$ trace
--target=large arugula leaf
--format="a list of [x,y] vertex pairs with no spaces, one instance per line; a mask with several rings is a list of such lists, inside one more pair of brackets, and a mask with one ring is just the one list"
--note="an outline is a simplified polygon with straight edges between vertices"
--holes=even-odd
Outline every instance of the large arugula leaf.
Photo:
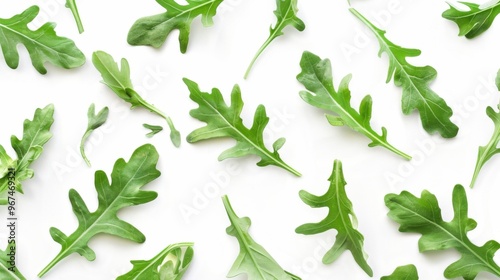
[[407,49],[394,44],[385,37],[386,32],[376,27],[357,11],[351,7],[350,11],[357,17],[371,30],[378,40],[380,47],[379,56],[385,52],[389,58],[389,69],[386,83],[393,79],[395,85],[402,88],[402,112],[407,115],[415,110],[419,111],[423,127],[430,134],[437,132],[444,138],[451,138],[456,136],[458,132],[458,128],[450,119],[453,113],[451,108],[447,105],[445,101],[432,90],[428,85],[437,77],[437,72],[433,67],[429,66],[422,67],[418,66],[414,66],[407,62],[407,57],[416,57],[420,55],[421,51],[416,49]]
[[100,73],[103,79],[103,83],[109,87],[115,94],[123,100],[131,104],[131,109],[138,107],[142,107],[159,116],[166,120],[170,130],[170,138],[175,147],[179,147],[181,143],[180,132],[175,127],[171,118],[154,106],[143,99],[133,88],[132,82],[130,78],[130,68],[128,62],[125,58],[122,58],[121,63],[121,70],[118,66],[117,62],[115,62],[112,56],[102,51],[98,51],[93,54],[92,60],[95,67]]
[[133,265],[133,269],[127,273],[117,278],[116,280],[127,280],[131,279],[140,280],[180,280],[188,269],[193,257],[194,252],[192,247],[194,243],[179,243],[170,245],[153,258],[147,261],[140,260],[136,261],[130,261]]
[[216,14],[216,10],[223,0],[187,0],[187,5],[181,5],[173,0],[155,0],[168,11],[167,12],[139,19],[134,23],[129,32],[127,40],[130,45],[145,45],[157,48],[161,47],[170,33],[175,29],[179,29],[179,37],[180,49],[182,53],[186,52],[188,46],[191,24],[196,17],[201,16],[201,20],[204,26],[208,27],[213,25],[213,18]]
[[0,45],[6,62],[9,67],[13,69],[17,68],[19,64],[19,54],[17,48],[17,44],[23,44],[26,48],[30,56],[33,66],[39,73],[44,74],[48,73],[43,63],[48,62],[54,65],[68,69],[82,66],[85,62],[85,56],[76,46],[73,41],[67,38],[57,36],[54,29],[55,23],[46,23],[40,28],[34,31],[28,28],[28,24],[39,14],[39,6],[32,6],[20,14],[8,19],[0,19]]
[[16,246],[14,242],[7,244],[7,249],[4,251],[0,250],[0,279],[3,280],[24,280],[26,279],[20,272],[16,266],[12,271],[12,266],[13,265],[9,264],[10,258],[7,254],[11,252],[15,252],[16,250]]
[[417,269],[413,264],[409,265],[397,267],[395,271],[390,275],[381,277],[381,280],[403,280],[401,279],[408,280],[418,280],[419,278]]
[[444,272],[445,278],[451,278],[462,277],[467,280],[473,280],[481,272],[488,272],[500,277],[500,268],[494,261],[494,255],[500,247],[498,242],[491,240],[480,247],[472,243],[466,234],[477,227],[477,222],[468,217],[468,206],[467,199],[464,187],[460,185],[456,185],[453,191],[453,202],[454,218],[449,222],[445,222],[442,217],[438,202],[434,195],[427,191],[422,192],[421,198],[416,197],[407,191],[403,191],[400,195],[390,194],[385,197],[385,203],[389,210],[388,216],[395,221],[400,224],[399,232],[414,232],[422,235],[418,243],[420,252],[454,249],[461,254],[461,258],[452,264],[448,266]]
[[308,91],[301,91],[300,95],[303,100],[311,105],[334,113],[337,116],[327,115],[328,122],[334,126],[347,126],[358,132],[363,134],[371,140],[370,147],[381,146],[409,160],[410,156],[400,151],[387,142],[387,130],[382,126],[382,136],[374,131],[370,124],[372,109],[372,100],[369,94],[361,101],[359,112],[354,109],[350,103],[351,99],[351,94],[348,85],[352,75],[346,76],[341,82],[338,91],[335,90],[333,83],[331,63],[328,59],[323,60],[315,54],[306,51],[304,52],[300,63],[302,71],[297,77],[298,81],[302,83]]
[[[43,146],[49,141],[52,136],[50,129],[54,121],[53,116],[55,107],[51,104],[42,109],[36,109],[33,120],[25,120],[23,127],[23,136],[21,140],[14,136],[11,137],[11,144],[17,156],[16,160],[12,159],[6,152],[4,148],[0,145],[0,195],[4,195],[8,188],[8,181],[7,174],[10,168],[14,169],[15,173],[15,181],[17,191],[23,193],[22,183],[26,180],[31,179],[34,175],[34,171],[30,167],[32,163],[40,157],[43,151]],[[0,199],[0,205],[6,204],[5,199]]]
[[88,119],[88,125],[86,130],[81,140],[80,147],[80,152],[83,158],[90,168],[91,164],[85,153],[84,147],[86,140],[91,136],[92,132],[102,126],[106,121],[108,117],[109,111],[108,107],[105,107],[95,115],[95,104],[92,103],[89,108],[87,113]]
[[98,207],[96,211],[91,213],[78,192],[72,188],[69,193],[69,198],[74,212],[78,220],[79,226],[71,235],[67,236],[57,228],[51,227],[50,233],[54,241],[61,244],[61,249],[57,256],[39,273],[39,277],[45,275],[53,266],[66,257],[76,252],[91,262],[96,258],[95,252],[88,246],[88,242],[96,235],[103,233],[120,237],[142,244],[145,240],[145,236],[132,225],[124,221],[117,216],[119,210],[126,207],[148,203],[157,197],[157,193],[152,191],[143,191],[142,187],[159,177],[160,173],[156,168],[159,155],[153,145],[147,144],[135,150],[128,163],[123,159],[116,160],[111,177],[112,181],[110,185],[107,175],[104,171],[96,171],[95,176],[95,186],[98,196]]
[[[500,104],[497,105],[498,113],[492,107],[488,106],[486,110],[486,114],[490,117],[494,125],[494,129],[493,134],[490,140],[486,146],[480,146],[478,150],[478,154],[476,164],[471,182],[470,187],[473,188],[476,181],[482,168],[488,160],[489,160],[496,154],[500,153],[500,149],[498,145],[500,141]],[[500,92],[500,69],[497,74],[496,85]]]
[[271,26],[270,30],[270,34],[267,40],[263,44],[257,52],[250,64],[245,74],[245,79],[247,78],[254,64],[258,58],[262,53],[270,44],[273,40],[284,34],[284,30],[287,26],[291,26],[301,32],[306,28],[305,23],[301,19],[297,17],[298,10],[297,5],[297,0],[276,0],[277,9],[274,12],[277,18],[277,21],[274,27]]
[[478,4],[466,2],[459,2],[464,5],[465,5],[470,9],[466,11],[458,9],[449,4],[450,8],[443,13],[442,16],[447,19],[455,22],[459,28],[459,36],[464,36],[469,39],[475,38],[484,32],[489,29],[497,15],[500,13],[500,1],[483,8],[481,8]]
[[240,252],[232,267],[228,273],[227,277],[232,278],[242,274],[246,274],[249,280],[300,280],[301,278],[283,270],[280,266],[264,248],[253,240],[248,231],[251,225],[251,220],[247,217],[241,218],[237,216],[233,209],[227,196],[223,196],[223,202],[231,224],[226,230],[227,235],[234,236],[238,240],[240,248]]
[[238,85],[234,86],[231,96],[231,105],[227,106],[220,91],[216,88],[212,89],[212,93],[202,92],[199,88],[198,84],[184,77],[184,81],[190,92],[190,98],[200,106],[190,111],[191,116],[203,122],[207,123],[207,125],[192,132],[187,136],[187,142],[194,143],[207,139],[222,138],[231,138],[237,141],[235,146],[222,153],[219,157],[220,161],[229,158],[235,158],[250,155],[255,155],[261,158],[257,165],[263,167],[263,166],[274,165],[282,168],[297,176],[302,176],[298,172],[285,163],[281,158],[278,151],[285,143],[285,139],[281,138],[275,141],[273,145],[273,152],[269,151],[264,144],[263,133],[265,128],[269,121],[264,105],[258,106],[254,118],[253,126],[249,129],[244,125],[240,116],[244,104],[241,95],[241,91]]
[[323,263],[328,264],[333,263],[344,251],[349,250],[358,264],[369,276],[373,276],[373,272],[366,260],[367,256],[363,249],[364,237],[356,228],[357,220],[353,210],[352,203],[347,196],[345,189],[346,182],[343,175],[342,164],[339,160],[335,160],[333,170],[329,180],[330,186],[327,192],[321,196],[314,195],[302,190],[299,194],[303,202],[314,208],[319,208],[324,207],[328,208],[328,216],[321,221],[317,223],[304,224],[296,229],[296,233],[308,235],[318,234],[334,228],[337,232],[336,240],[332,248],[327,252],[323,258]]
[[69,9],[70,9],[76,22],[78,30],[80,34],[84,32],[84,28],[81,20],[76,2],[76,0],[66,0],[66,4],[65,6]]

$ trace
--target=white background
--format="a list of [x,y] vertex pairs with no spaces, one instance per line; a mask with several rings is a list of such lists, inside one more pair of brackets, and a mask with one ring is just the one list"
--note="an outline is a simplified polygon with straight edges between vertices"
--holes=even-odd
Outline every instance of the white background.
[[[89,61],[81,68],[68,71],[47,65],[49,73],[43,77],[35,71],[24,48],[20,47],[21,64],[13,71],[0,61],[0,89],[2,97],[0,142],[13,155],[9,140],[12,134],[22,136],[22,120],[32,117],[35,109],[53,103],[56,109],[53,137],[34,166],[35,177],[24,184],[25,194],[18,201],[18,267],[28,279],[36,279],[36,275],[59,251],[60,245],[51,240],[48,229],[53,225],[69,235],[76,229],[77,223],[68,199],[68,192],[72,187],[81,194],[92,212],[98,206],[92,177],[96,170],[103,170],[109,175],[117,158],[128,158],[136,148],[145,143],[154,143],[160,154],[159,168],[163,175],[145,188],[160,193],[154,202],[121,211],[120,217],[134,225],[147,236],[145,244],[137,244],[115,237],[100,235],[89,242],[98,258],[90,263],[76,253],[62,261],[46,275],[44,279],[113,279],[131,269],[130,260],[151,258],[169,244],[184,241],[195,241],[195,258],[184,279],[223,279],[238,254],[238,242],[224,232],[229,223],[219,196],[227,193],[238,215],[250,217],[253,222],[250,232],[255,240],[266,248],[282,267],[308,280],[369,278],[346,251],[333,265],[321,265],[321,258],[333,241],[335,230],[314,236],[296,235],[294,229],[302,223],[320,221],[326,214],[326,209],[311,209],[299,200],[298,193],[302,188],[319,195],[326,192],[334,158],[343,161],[348,197],[352,200],[375,279],[391,273],[396,266],[415,263],[422,279],[443,279],[443,270],[460,256],[453,250],[420,254],[417,245],[419,235],[399,233],[397,224],[389,220],[383,198],[388,193],[408,190],[417,195],[425,188],[437,195],[446,220],[452,219],[451,194],[454,184],[469,185],[479,145],[487,144],[494,126],[485,113],[486,106],[495,106],[499,99],[492,79],[500,66],[499,39],[500,23],[496,22],[486,33],[471,41],[459,36],[457,25],[440,17],[447,8],[445,1],[352,1],[354,7],[387,32],[387,37],[397,44],[422,50],[422,56],[409,60],[416,65],[431,65],[440,73],[431,87],[453,107],[460,131],[456,139],[448,140],[429,135],[422,129],[418,114],[402,115],[400,107],[401,89],[385,82],[388,66],[387,57],[377,58],[378,45],[374,37],[348,10],[347,1],[299,0],[300,15],[308,27],[301,33],[287,27],[286,35],[276,40],[258,60],[248,80],[241,77],[255,52],[268,35],[269,26],[274,22],[275,1],[227,0],[219,9],[214,26],[205,29],[198,19],[193,22],[188,53],[180,54],[176,30],[162,48],[132,47],[126,43],[127,32],[137,18],[162,12],[162,8],[153,1],[78,1],[86,32],[78,35],[70,10],[64,9],[63,0],[4,1],[0,2],[0,18],[7,18],[38,2],[42,9],[38,22],[53,21],[58,23],[57,34],[73,38],[89,60],[95,49],[107,51],[117,58],[126,57],[130,62],[134,84],[146,99],[169,114],[184,137],[202,124],[188,115],[195,106],[181,78],[187,77],[199,83],[205,92],[216,86],[228,97],[235,82],[241,86],[245,103],[243,118],[249,126],[258,103],[265,105],[273,123],[267,130],[269,146],[278,137],[287,137],[287,142],[280,152],[284,160],[303,174],[300,179],[276,167],[258,168],[255,157],[217,162],[217,156],[232,145],[233,141],[210,141],[193,145],[183,142],[180,149],[174,148],[165,132],[148,140],[142,123],[163,124],[162,120],[142,109],[132,111],[107,88],[99,82],[101,78]],[[366,93],[374,98],[373,123],[374,128],[387,127],[390,143],[416,157],[410,163],[384,149],[367,147],[369,139],[348,129],[329,126],[322,111],[306,104],[297,96],[302,87],[294,77],[300,72],[299,59],[305,49],[332,60],[335,84],[345,75],[353,73],[351,87],[355,108]],[[474,190],[467,189],[471,215],[479,226],[468,236],[479,245],[491,239],[500,240],[499,212],[500,176],[495,172],[500,164],[500,158],[493,158],[484,168]],[[94,102],[98,109],[109,105],[110,114],[107,126],[94,134],[86,148],[93,165],[88,169],[77,152],[80,139],[86,127],[88,106]],[[223,186],[208,196],[200,194],[215,183]],[[0,227],[0,247],[5,248],[6,228]],[[197,215],[182,215],[182,207],[193,207]],[[235,164],[239,174],[226,175]],[[476,279],[495,279],[490,275],[482,274]],[[5,221],[6,214],[1,211],[0,218]]]

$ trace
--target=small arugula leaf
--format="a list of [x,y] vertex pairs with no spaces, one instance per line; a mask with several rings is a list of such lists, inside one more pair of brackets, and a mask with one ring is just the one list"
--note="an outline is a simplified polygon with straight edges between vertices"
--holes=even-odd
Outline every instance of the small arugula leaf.
[[48,73],[43,63],[48,62],[54,65],[68,69],[79,67],[85,63],[85,56],[76,46],[73,41],[67,38],[57,36],[54,29],[55,23],[46,23],[40,28],[34,31],[28,28],[28,24],[39,14],[39,6],[32,6],[19,15],[16,15],[9,19],[0,19],[0,45],[6,62],[9,67],[13,69],[17,68],[19,64],[19,54],[17,48],[17,44],[23,44],[26,48],[31,58],[32,64],[37,71],[42,74]]
[[333,83],[331,63],[328,59],[323,60],[315,54],[306,51],[304,52],[300,63],[302,71],[297,77],[298,81],[302,83],[308,91],[300,91],[301,98],[310,105],[335,113],[338,116],[326,115],[327,119],[332,126],[347,126],[354,130],[363,134],[371,140],[370,147],[381,146],[408,160],[412,157],[400,151],[387,142],[387,131],[383,126],[382,131],[382,136],[374,131],[370,124],[372,108],[372,100],[369,94],[361,101],[359,112],[354,109],[350,103],[351,99],[351,94],[348,85],[352,75],[346,76],[341,82],[338,91],[335,90]]
[[385,37],[385,31],[381,30],[372,24],[355,9],[350,8],[350,11],[366,25],[373,33],[376,37],[380,45],[379,57],[385,52],[389,58],[389,69],[386,83],[393,79],[395,85],[402,88],[402,112],[407,115],[418,109],[423,127],[428,133],[432,134],[437,131],[443,138],[452,138],[456,136],[458,132],[458,128],[450,119],[453,114],[452,110],[441,97],[436,94],[428,85],[437,77],[437,72],[433,67],[429,66],[422,67],[412,65],[405,60],[409,57],[416,57],[420,55],[422,51],[415,49],[407,49],[394,44]]
[[388,216],[400,225],[399,231],[419,233],[422,235],[418,243],[420,252],[434,251],[448,249],[455,249],[461,254],[461,258],[452,264],[448,266],[444,272],[444,276],[449,279],[458,277],[462,277],[467,280],[473,280],[481,272],[488,272],[500,277],[500,267],[494,262],[494,255],[500,247],[498,242],[491,240],[480,247],[472,243],[466,234],[477,227],[477,222],[468,217],[468,206],[467,199],[464,187],[460,185],[456,185],[453,191],[453,202],[454,218],[449,222],[445,222],[442,217],[438,202],[434,195],[427,191],[422,192],[421,198],[416,197],[407,191],[403,191],[400,195],[390,194],[385,197],[385,203],[389,210]]
[[288,26],[292,26],[299,31],[302,32],[306,27],[304,23],[301,19],[297,17],[298,10],[297,5],[297,0],[276,0],[277,9],[274,12],[277,18],[277,21],[274,27],[271,26],[270,30],[270,34],[268,38],[260,48],[252,60],[245,74],[245,79],[247,78],[255,62],[265,49],[269,46],[272,41],[280,36],[284,35],[284,29]]
[[[26,180],[30,179],[34,176],[34,172],[29,166],[40,157],[43,151],[43,146],[49,141],[52,136],[50,129],[54,121],[53,115],[54,113],[54,106],[51,104],[42,109],[36,109],[33,120],[25,120],[23,127],[23,137],[20,141],[16,136],[11,136],[11,144],[17,156],[16,160],[12,159],[6,152],[4,148],[0,145],[0,195],[4,195],[7,190],[9,181],[7,175],[10,170],[14,170],[15,176],[13,176],[17,191],[23,193],[22,183]],[[6,201],[2,199],[0,205],[5,205]]]
[[216,10],[223,0],[187,0],[187,5],[181,5],[173,0],[155,0],[168,11],[167,12],[139,19],[134,23],[129,32],[127,40],[130,45],[145,45],[157,48],[161,47],[165,42],[169,34],[175,29],[179,29],[179,37],[180,49],[182,53],[186,52],[188,46],[191,24],[196,17],[201,16],[202,24],[206,27],[213,26],[213,18],[216,14]]
[[81,140],[80,149],[81,154],[83,158],[90,168],[91,164],[87,157],[85,153],[84,147],[86,141],[92,133],[95,130],[102,126],[106,121],[108,117],[109,111],[108,107],[104,107],[102,110],[97,113],[97,116],[95,113],[95,104],[91,104],[88,111],[88,125],[86,131],[83,136]]
[[449,4],[450,8],[442,14],[443,17],[456,23],[459,28],[459,36],[464,36],[469,39],[475,38],[484,32],[489,29],[497,15],[500,13],[500,1],[499,1],[482,9],[478,4],[466,2],[459,2],[468,7],[468,11],[460,10]]
[[16,266],[11,263],[10,257],[10,255],[12,251],[15,255],[16,250],[16,246],[14,242],[8,242],[7,249],[4,251],[0,250],[0,279],[5,280],[24,280],[26,279],[20,272]]
[[[470,187],[473,188],[476,181],[482,168],[488,160],[500,152],[500,148],[498,146],[500,139],[500,103],[497,107],[499,112],[496,112],[492,107],[488,106],[486,110],[486,114],[490,117],[494,124],[494,129],[493,134],[490,140],[486,146],[480,146],[478,150],[478,154],[476,164],[471,182]],[[500,92],[500,69],[497,74],[496,81],[496,86]]]
[[231,103],[229,107],[226,103],[220,91],[216,88],[212,89],[212,93],[202,92],[199,88],[198,84],[188,79],[184,78],[184,82],[187,86],[190,92],[190,98],[200,106],[190,111],[191,116],[203,122],[207,123],[207,125],[192,132],[187,136],[188,143],[195,143],[203,140],[219,138],[231,138],[237,141],[235,146],[222,153],[219,157],[220,161],[229,158],[235,158],[250,155],[256,155],[262,159],[256,164],[261,167],[272,165],[282,168],[297,176],[301,176],[301,174],[286,164],[281,158],[278,151],[285,144],[285,138],[278,139],[273,145],[273,152],[269,151],[264,144],[263,133],[265,128],[269,121],[264,105],[259,106],[256,111],[252,127],[249,129],[244,125],[240,116],[244,104],[241,95],[241,91],[238,85],[234,86],[231,96]]
[[302,279],[283,270],[280,266],[264,248],[253,240],[248,231],[251,225],[251,220],[247,217],[241,218],[237,216],[233,209],[227,196],[222,196],[223,203],[231,224],[226,230],[227,235],[233,236],[238,240],[240,248],[240,252],[236,260],[227,275],[228,278],[233,278],[242,274],[246,274],[249,280],[273,280],[277,279],[281,280]]
[[413,265],[411,264],[409,265],[397,267],[395,271],[390,275],[381,277],[381,280],[418,280],[419,278],[417,268]]
[[154,125],[147,124],[143,124],[143,127],[152,131],[145,135],[149,138],[153,138],[152,137],[157,134],[163,130],[163,127]]
[[130,261],[133,265],[133,269],[127,273],[117,278],[116,280],[127,280],[131,279],[142,280],[181,280],[188,268],[193,258],[194,252],[192,247],[194,243],[179,243],[170,245],[153,258],[147,261],[140,260],[136,261]]
[[118,97],[131,104],[131,109],[138,107],[142,107],[159,116],[166,120],[170,130],[170,138],[175,147],[179,147],[181,143],[181,137],[179,132],[175,127],[170,117],[151,104],[147,102],[134,90],[130,77],[130,68],[128,62],[124,57],[121,61],[121,69],[119,69],[118,65],[114,60],[112,56],[102,51],[94,52],[92,60],[95,67],[100,73],[103,79],[103,83],[109,87]]
[[61,244],[61,249],[57,256],[38,274],[39,278],[44,275],[61,260],[76,252],[91,262],[96,258],[95,252],[87,245],[91,239],[98,234],[109,234],[140,243],[145,242],[145,237],[137,228],[117,217],[119,210],[126,207],[148,203],[157,198],[157,193],[152,191],[143,191],[142,187],[159,177],[161,173],[155,168],[159,157],[154,145],[146,144],[135,150],[128,163],[123,159],[116,160],[111,177],[111,185],[105,171],[99,171],[95,172],[95,186],[98,197],[98,207],[95,212],[91,213],[79,193],[73,189],[69,191],[69,197],[73,210],[78,220],[79,226],[71,235],[67,236],[57,228],[51,227],[50,233],[54,241]]
[[357,220],[353,210],[352,203],[347,196],[345,189],[346,182],[342,170],[342,164],[339,160],[335,160],[333,170],[329,179],[330,186],[327,192],[321,196],[314,195],[302,190],[299,194],[303,202],[314,208],[326,207],[329,209],[327,217],[318,223],[304,224],[296,229],[296,233],[308,235],[318,234],[334,228],[337,232],[336,241],[332,248],[326,253],[323,259],[323,264],[332,264],[344,251],[349,250],[358,264],[370,277],[373,276],[373,272],[366,260],[367,256],[363,249],[364,238],[362,234],[356,230]]
[[76,22],[79,33],[81,34],[84,32],[84,28],[79,14],[78,8],[76,4],[76,0],[66,0],[66,4],[65,6],[70,9]]

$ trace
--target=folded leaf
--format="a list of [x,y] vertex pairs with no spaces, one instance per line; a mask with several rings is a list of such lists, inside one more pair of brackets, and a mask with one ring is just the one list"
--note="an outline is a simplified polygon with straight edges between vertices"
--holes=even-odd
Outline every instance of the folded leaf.
[[234,236],[238,240],[240,248],[240,252],[236,260],[230,270],[227,276],[228,278],[232,278],[242,274],[246,274],[249,280],[296,280],[302,279],[283,270],[267,251],[260,245],[253,240],[248,231],[252,221],[247,217],[239,218],[234,211],[227,196],[223,196],[223,202],[231,224],[226,230],[227,235]]
[[[500,104],[496,106],[499,110],[497,113],[493,108],[488,106],[486,110],[486,114],[491,118],[494,124],[494,129],[493,134],[490,140],[486,146],[480,146],[478,152],[477,160],[475,168],[470,187],[473,188],[476,181],[482,168],[486,163],[489,160],[496,154],[500,153],[500,149],[498,146],[500,139]],[[497,74],[496,83],[498,89],[500,92],[500,69]]]
[[191,25],[193,20],[201,15],[201,20],[204,26],[208,27],[213,25],[213,18],[216,14],[216,10],[223,0],[187,0],[187,5],[181,5],[173,0],[155,0],[168,11],[164,13],[139,19],[134,23],[129,32],[127,40],[130,45],[145,45],[157,48],[161,47],[170,33],[175,29],[179,29],[179,37],[180,49],[182,53],[186,52],[188,45]]
[[500,247],[499,243],[493,240],[486,242],[483,246],[479,247],[471,242],[467,235],[468,232],[476,228],[477,224],[474,220],[468,217],[468,205],[465,190],[461,185],[456,185],[453,191],[453,203],[454,217],[452,221],[446,222],[442,219],[441,212],[436,197],[428,191],[423,191],[420,199],[408,192],[404,191],[399,195],[390,194],[385,197],[385,203],[389,210],[388,216],[395,221],[400,224],[399,232],[410,232],[419,233],[423,236],[419,239],[419,248],[420,252],[454,249],[460,253],[461,258],[446,268],[444,276],[449,279],[458,277],[462,277],[467,280],[473,280],[481,272],[488,272],[500,277],[500,267],[494,262],[494,255]]
[[80,34],[84,32],[84,28],[80,17],[77,5],[75,0],[66,0],[66,7],[70,9],[74,17]]
[[[52,136],[50,129],[54,121],[53,116],[55,107],[51,104],[42,109],[36,109],[33,120],[24,120],[24,127],[23,136],[21,140],[14,136],[11,137],[11,144],[17,155],[17,160],[13,160],[6,152],[4,148],[0,145],[0,195],[4,195],[8,188],[8,181],[7,174],[10,167],[15,171],[15,181],[17,191],[23,193],[22,185],[24,180],[31,179],[34,175],[34,171],[30,168],[31,164],[39,158],[43,151],[43,147],[49,140]],[[5,200],[0,200],[0,205],[6,205]]]
[[163,130],[163,127],[154,125],[147,124],[143,124],[143,127],[152,131],[145,135],[149,138],[153,138],[152,137],[157,134]]
[[10,259],[10,255],[9,257],[10,252],[15,252],[16,250],[15,243],[9,243],[6,250],[4,251],[0,250],[0,279],[3,280],[24,280],[26,279],[19,271],[17,267],[9,263]]
[[498,1],[491,5],[484,8],[480,8],[480,5],[474,3],[464,2],[459,2],[464,5],[465,5],[470,9],[467,11],[460,10],[456,8],[449,4],[450,8],[443,13],[442,16],[447,19],[453,21],[458,25],[459,29],[459,36],[464,36],[469,39],[475,38],[480,35],[484,32],[489,29],[497,15],[500,13],[500,1]]
[[287,26],[291,26],[299,31],[303,31],[305,28],[305,24],[301,19],[297,17],[298,8],[297,7],[297,0],[276,0],[277,9],[274,12],[277,18],[275,26],[270,28],[270,34],[268,38],[257,52],[247,70],[245,75],[245,79],[247,78],[254,64],[260,55],[274,39],[284,34],[284,30]]
[[181,280],[188,268],[192,260],[194,252],[192,247],[194,243],[179,243],[177,244],[170,245],[153,258],[147,261],[130,261],[133,265],[133,269],[127,273],[117,278],[116,280],[127,280],[131,279],[140,280]]
[[332,248],[327,252],[323,258],[323,263],[328,264],[333,263],[344,251],[349,250],[358,264],[369,276],[373,276],[373,272],[366,261],[367,256],[363,249],[364,237],[360,232],[356,230],[357,224],[357,220],[353,210],[352,203],[347,196],[345,189],[346,182],[343,175],[342,164],[339,160],[335,160],[333,170],[329,179],[330,186],[327,192],[321,196],[314,195],[302,190],[299,194],[303,202],[314,208],[319,208],[324,207],[328,208],[328,214],[326,218],[317,223],[305,224],[297,228],[296,232],[300,234],[310,235],[322,233],[334,228],[337,232],[336,241]]
[[402,112],[407,115],[415,110],[419,111],[423,127],[430,134],[437,132],[444,138],[451,138],[456,136],[458,132],[458,128],[450,119],[453,113],[451,108],[447,105],[445,101],[432,90],[428,85],[437,77],[437,72],[433,67],[429,66],[421,67],[412,65],[405,60],[409,57],[416,57],[420,55],[421,51],[416,49],[407,49],[394,44],[385,37],[385,31],[379,29],[371,23],[358,12],[352,8],[349,10],[355,15],[371,30],[378,40],[380,47],[379,56],[385,52],[389,58],[389,69],[386,83],[393,79],[395,85],[402,88]]
[[95,130],[102,126],[106,121],[108,117],[109,111],[108,107],[105,107],[95,115],[95,104],[91,104],[89,108],[87,116],[88,116],[88,125],[86,131],[83,136],[81,140],[80,147],[80,151],[83,158],[89,167],[91,166],[90,162],[87,157],[85,153],[84,147],[86,141],[92,133]]
[[236,146],[225,151],[219,157],[220,161],[229,158],[235,158],[250,155],[255,155],[261,158],[257,165],[263,167],[263,166],[274,165],[282,168],[297,176],[302,175],[282,161],[278,151],[285,143],[285,138],[278,139],[273,145],[274,152],[269,151],[264,144],[263,133],[265,128],[269,121],[264,105],[260,105],[257,109],[254,119],[253,126],[249,129],[245,127],[240,116],[244,104],[241,97],[241,92],[238,85],[234,86],[231,96],[231,105],[227,106],[221,93],[218,89],[214,88],[211,93],[201,92],[197,83],[185,78],[183,79],[190,92],[190,98],[200,106],[197,109],[191,110],[190,115],[194,118],[206,123],[207,125],[192,132],[187,137],[188,143],[195,143],[202,140],[218,138],[231,138],[237,141]]
[[74,212],[78,220],[79,226],[71,235],[67,236],[57,228],[51,227],[50,233],[54,241],[61,244],[61,251],[39,274],[39,278],[47,273],[53,266],[66,257],[76,252],[91,262],[96,258],[95,252],[88,245],[89,241],[95,236],[103,233],[116,236],[142,244],[146,240],[144,235],[132,225],[117,217],[118,211],[126,207],[148,203],[157,197],[157,193],[152,191],[143,191],[142,187],[159,177],[161,173],[155,168],[159,157],[154,146],[148,144],[137,148],[127,163],[123,158],[116,161],[111,176],[112,181],[110,185],[107,175],[104,171],[96,171],[95,176],[95,186],[98,196],[98,207],[96,211],[91,213],[79,193],[73,189],[69,191],[69,198]]
[[328,59],[323,60],[315,54],[306,51],[304,52],[300,63],[302,71],[297,77],[298,81],[302,83],[308,91],[301,91],[300,95],[303,100],[312,106],[329,111],[337,115],[335,116],[327,115],[328,122],[334,126],[347,126],[356,131],[363,134],[371,140],[370,147],[381,146],[409,160],[411,157],[397,149],[387,142],[387,131],[383,126],[382,131],[382,136],[374,131],[370,124],[372,109],[372,100],[369,94],[361,101],[359,112],[354,109],[351,104],[351,94],[348,85],[352,75],[346,76],[341,82],[338,91],[335,90],[333,83],[331,63]]
[[170,117],[151,104],[147,102],[134,90],[130,77],[130,68],[128,62],[124,57],[121,61],[121,70],[116,63],[112,56],[102,51],[98,51],[94,52],[92,60],[95,67],[100,73],[103,79],[103,83],[109,87],[115,94],[123,100],[131,104],[131,109],[138,107],[142,107],[159,116],[166,120],[170,130],[170,138],[175,147],[179,147],[181,143],[180,133],[175,127]]
[[396,270],[391,275],[382,277],[381,280],[417,280],[419,279],[417,270],[415,266],[413,265],[405,265],[407,266],[403,266],[396,268]]
[[67,38],[57,36],[54,30],[56,24],[52,23],[46,23],[40,28],[34,31],[28,28],[28,24],[39,14],[39,6],[32,6],[21,14],[16,15],[9,19],[0,19],[0,45],[6,62],[9,67],[13,69],[17,68],[19,64],[19,54],[17,48],[17,44],[23,44],[27,49],[34,67],[39,73],[43,74],[48,73],[43,63],[48,62],[54,65],[68,69],[82,66],[85,62],[85,56],[76,46],[73,41]]

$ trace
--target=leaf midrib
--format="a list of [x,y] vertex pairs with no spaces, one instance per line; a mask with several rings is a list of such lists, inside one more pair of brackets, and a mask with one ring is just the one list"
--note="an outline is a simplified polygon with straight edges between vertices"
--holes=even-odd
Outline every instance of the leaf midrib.
[[[45,114],[40,122],[43,125],[40,125],[36,131],[36,132],[30,143],[26,152],[19,161],[19,162],[23,162],[24,161],[26,156],[31,148],[37,146],[41,146],[39,145],[33,145],[34,142],[38,135],[44,128],[45,121],[48,116],[48,114]],[[41,113],[47,113],[45,112],[44,112],[45,108],[41,110]],[[30,121],[33,123],[35,119],[34,117],[33,121]],[[24,134],[23,137],[24,139]]]
[[[183,17],[186,14],[188,14],[188,21],[190,18],[190,13],[194,11],[210,4],[211,7],[215,2],[220,1],[221,0],[211,0],[198,5],[193,7],[189,9],[182,11],[178,14],[174,16],[169,18],[166,20],[152,26],[154,27],[167,23],[175,19]],[[165,14],[168,12],[168,8],[164,7],[167,11]],[[178,10],[179,12],[179,9],[175,9]],[[175,7],[170,7],[173,8]]]
[[[453,19],[460,19],[465,18],[470,16],[474,16],[475,17],[477,15],[487,11],[490,10],[492,10],[497,7],[500,6],[500,1],[491,6],[487,7],[483,9],[481,9],[478,7],[479,10],[476,12],[475,12],[462,16],[453,17]],[[466,12],[468,11],[458,10],[457,8],[457,11],[462,12]],[[491,14],[492,11],[490,11]]]
[[478,259],[480,260],[488,267],[498,275],[500,275],[500,271],[496,268],[492,267],[490,263],[485,260],[480,256],[472,249],[460,239],[439,224],[421,215],[421,214],[406,207],[402,204],[401,204],[394,201],[392,202],[397,204],[402,208],[426,221],[448,235],[460,244]]

